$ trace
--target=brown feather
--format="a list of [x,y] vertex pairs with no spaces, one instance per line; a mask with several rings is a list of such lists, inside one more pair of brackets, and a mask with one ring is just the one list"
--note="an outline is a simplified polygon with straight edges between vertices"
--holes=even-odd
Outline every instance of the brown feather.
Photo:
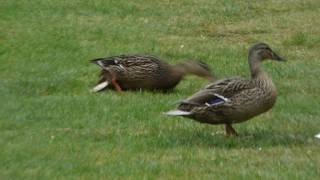
[[[103,79],[110,81],[111,79],[115,79],[122,89],[126,90],[129,89],[155,89],[166,90],[174,88],[181,80],[184,76],[188,74],[192,74],[212,80],[213,77],[207,65],[201,62],[193,61],[185,61],[176,65],[171,65],[163,61],[156,57],[147,55],[122,55],[118,56],[113,56],[104,59],[107,61],[111,61],[114,63],[104,63],[108,64],[101,72],[100,76],[104,77]],[[103,61],[103,58],[97,59]]]
[[[244,79],[237,77],[220,80],[208,85],[203,89],[181,102],[177,109],[186,112],[191,112],[191,115],[184,115],[202,123],[217,124],[226,124],[227,133],[236,133],[231,126],[232,123],[237,123],[242,122],[267,111],[272,108],[276,101],[277,95],[275,87],[272,81],[265,72],[263,72],[260,66],[262,61],[267,58],[270,58],[267,55],[274,52],[265,44],[257,44],[252,47],[249,52],[249,60],[251,75],[252,79]],[[215,93],[228,99],[228,101],[207,106],[207,103],[214,98],[216,98]],[[279,56],[275,56],[274,60],[279,61]]]

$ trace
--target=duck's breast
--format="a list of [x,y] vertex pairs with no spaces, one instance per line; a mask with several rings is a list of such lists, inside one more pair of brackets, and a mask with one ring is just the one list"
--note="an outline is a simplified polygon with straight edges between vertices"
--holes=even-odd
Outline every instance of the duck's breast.
[[260,84],[256,86],[257,87],[243,92],[233,97],[232,97],[231,101],[234,103],[232,109],[233,113],[231,113],[232,119],[236,122],[241,122],[263,113],[271,109],[274,105],[276,101],[277,97],[276,89],[271,80],[267,79],[265,79],[267,80],[256,82]]

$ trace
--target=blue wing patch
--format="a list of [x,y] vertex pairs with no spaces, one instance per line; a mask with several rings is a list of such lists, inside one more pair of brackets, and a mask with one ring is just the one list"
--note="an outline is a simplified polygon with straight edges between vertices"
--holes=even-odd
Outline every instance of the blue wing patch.
[[215,96],[215,97],[207,102],[209,105],[213,105],[219,103],[224,102],[224,100],[220,98]]
[[205,103],[207,106],[217,105],[223,103],[231,101],[229,99],[217,94],[214,94],[214,97]]

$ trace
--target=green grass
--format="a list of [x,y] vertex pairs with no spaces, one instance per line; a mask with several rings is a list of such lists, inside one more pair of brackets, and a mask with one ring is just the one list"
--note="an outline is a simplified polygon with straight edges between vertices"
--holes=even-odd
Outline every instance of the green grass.
[[[165,1],[157,2],[149,0],[125,1],[104,1],[100,0],[80,1],[73,0],[65,1],[36,0],[30,1],[2,0],[0,4],[0,98],[0,179],[89,179],[93,178],[112,179],[211,179],[215,178],[238,179],[317,179],[320,175],[320,158],[319,149],[320,141],[314,138],[315,134],[320,132],[320,87],[319,83],[320,63],[320,23],[319,19],[320,0],[301,0],[233,1],[229,0],[219,1],[202,0],[198,1]],[[206,81],[193,77],[188,77],[170,93],[165,94],[153,92],[126,92],[121,94],[111,91],[95,94],[88,92],[97,80],[99,68],[87,62],[92,58],[129,53],[146,53],[156,55],[172,63],[187,59],[200,59],[209,64],[219,77],[239,75],[248,77],[247,50],[254,42],[268,42],[280,54],[288,59],[287,63],[265,63],[264,68],[272,77],[280,94],[277,103],[271,111],[244,123],[235,125],[241,136],[233,138],[225,138],[223,126],[210,126],[186,119],[166,117],[160,114],[175,107],[175,102],[186,97],[205,85]]]

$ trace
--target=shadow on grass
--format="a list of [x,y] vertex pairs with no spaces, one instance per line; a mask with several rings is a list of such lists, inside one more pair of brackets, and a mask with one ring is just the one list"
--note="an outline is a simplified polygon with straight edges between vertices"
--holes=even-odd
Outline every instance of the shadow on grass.
[[[146,93],[157,94],[171,94],[179,92],[176,88],[171,88],[173,89],[163,89],[165,90],[157,89],[123,89],[124,92],[136,93],[137,92],[143,93],[148,94]],[[111,92],[109,91],[113,92],[116,92],[115,88],[113,87],[110,87],[106,88],[96,93]],[[93,85],[88,88],[93,87],[96,85]]]
[[171,131],[166,135],[162,137],[159,141],[162,143],[161,147],[186,146],[208,147],[217,148],[224,148],[228,149],[241,148],[258,148],[262,147],[285,146],[289,146],[309,144],[314,141],[310,137],[303,133],[299,134],[292,134],[288,132],[281,132],[269,130],[256,130],[253,132],[248,133],[242,132],[239,136],[235,137],[227,137],[221,133],[211,133],[208,131],[201,131],[192,132],[188,130],[184,129],[180,129],[175,131],[176,132]]

